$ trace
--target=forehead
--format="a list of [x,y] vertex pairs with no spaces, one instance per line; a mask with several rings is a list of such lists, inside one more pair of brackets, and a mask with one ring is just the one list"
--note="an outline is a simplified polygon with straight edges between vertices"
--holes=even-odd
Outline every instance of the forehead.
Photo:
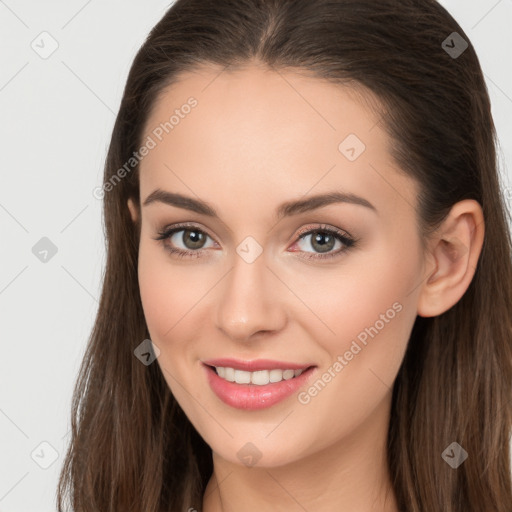
[[[410,197],[410,203],[402,206],[410,209],[414,195],[413,183],[398,172],[389,152],[389,139],[383,128],[376,98],[358,88],[337,85],[300,72],[272,70],[256,65],[236,70],[227,70],[217,67],[204,67],[183,74],[159,96],[146,123],[144,138],[151,137],[156,145],[141,162],[141,199],[157,188],[178,189],[208,199],[215,195],[221,204],[239,199],[257,196],[267,204],[300,197],[305,194],[336,190],[344,190],[368,197],[372,203],[388,209],[392,200],[398,208],[397,199]],[[222,190],[211,185],[222,183]]]

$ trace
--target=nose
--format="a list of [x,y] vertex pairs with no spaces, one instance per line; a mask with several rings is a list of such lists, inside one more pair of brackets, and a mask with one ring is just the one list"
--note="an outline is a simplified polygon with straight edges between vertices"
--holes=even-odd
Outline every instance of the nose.
[[254,262],[249,263],[239,256],[235,257],[234,265],[219,285],[219,296],[216,312],[216,326],[226,336],[237,341],[248,341],[263,333],[271,333],[281,330],[286,323],[285,290],[282,283],[267,266],[264,255],[260,255]]

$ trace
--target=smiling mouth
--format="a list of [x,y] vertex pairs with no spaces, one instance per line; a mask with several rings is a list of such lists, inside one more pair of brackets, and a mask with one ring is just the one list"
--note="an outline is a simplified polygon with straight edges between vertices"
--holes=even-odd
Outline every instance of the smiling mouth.
[[206,365],[221,378],[229,382],[240,384],[262,386],[274,383],[278,383],[284,380],[290,380],[299,376],[303,373],[314,367],[312,366],[302,369],[279,369],[279,368],[268,370],[249,371],[241,370],[229,367]]

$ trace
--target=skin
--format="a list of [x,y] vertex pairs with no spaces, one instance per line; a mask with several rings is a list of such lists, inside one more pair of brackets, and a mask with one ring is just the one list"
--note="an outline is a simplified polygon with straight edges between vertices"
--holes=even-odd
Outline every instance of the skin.
[[[462,297],[473,277],[484,236],[483,213],[478,203],[469,199],[456,204],[423,252],[414,209],[418,190],[416,183],[399,171],[388,151],[389,140],[370,104],[371,96],[295,72],[268,70],[255,61],[234,72],[208,66],[185,74],[159,98],[146,125],[145,138],[193,95],[199,104],[142,159],[140,171],[140,204],[157,188],[205,200],[219,212],[220,220],[157,201],[138,209],[132,201],[128,202],[133,221],[140,220],[139,281],[142,302],[151,339],[161,352],[157,360],[169,387],[195,428],[212,448],[214,467],[203,501],[203,511],[308,511],[398,512],[386,462],[386,443],[392,390],[416,316],[434,316],[445,312]],[[245,360],[267,358],[317,365],[315,376],[302,392],[328,370],[364,329],[374,325],[397,302],[402,309],[307,403],[300,403],[296,394],[271,407],[256,411],[237,410],[221,402],[209,387],[200,361],[217,357],[233,357]],[[167,251],[163,242],[155,240],[160,229],[188,221],[207,234],[202,256],[178,259]],[[377,212],[357,204],[337,203],[276,221],[275,210],[282,202],[340,189],[363,197],[375,206]],[[310,235],[299,241],[299,229],[323,225],[345,231],[359,242],[347,250],[339,240],[328,252],[339,256],[324,260],[305,260],[302,256],[323,254]],[[357,159],[350,161],[337,149],[340,143],[352,132],[367,146]],[[253,263],[247,263],[235,250],[250,235],[264,251]],[[164,243],[193,253],[195,240],[182,231]],[[245,464],[237,455],[250,441],[260,452],[255,464]]]

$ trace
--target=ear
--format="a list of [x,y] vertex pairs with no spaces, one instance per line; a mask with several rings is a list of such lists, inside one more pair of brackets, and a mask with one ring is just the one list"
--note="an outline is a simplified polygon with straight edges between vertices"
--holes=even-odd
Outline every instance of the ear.
[[426,257],[429,263],[428,277],[424,281],[418,299],[418,316],[429,317],[440,315],[457,303],[464,294],[472,281],[483,244],[485,230],[483,213],[480,205],[476,200],[468,199],[456,203],[443,223],[429,241],[429,251]]
[[135,203],[132,198],[129,198],[127,202],[131,217],[133,222],[135,223],[138,221],[139,217],[139,209],[137,205]]

